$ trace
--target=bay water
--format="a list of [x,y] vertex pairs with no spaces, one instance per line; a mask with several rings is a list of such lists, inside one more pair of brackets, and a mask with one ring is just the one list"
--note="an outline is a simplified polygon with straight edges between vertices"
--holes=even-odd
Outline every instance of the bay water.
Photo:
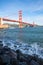
[[43,58],[43,26],[35,26],[37,27],[32,27],[18,28],[11,28],[13,27],[6,29],[0,29],[0,40],[2,40],[2,43],[5,45],[9,46],[11,48],[16,50],[19,49],[23,52],[22,53],[29,54],[33,55],[31,54],[36,54],[40,57]]

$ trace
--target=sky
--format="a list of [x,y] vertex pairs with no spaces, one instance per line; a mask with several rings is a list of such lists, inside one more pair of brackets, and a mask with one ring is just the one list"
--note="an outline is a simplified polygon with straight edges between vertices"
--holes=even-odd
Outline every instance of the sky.
[[22,19],[24,22],[33,23],[34,20],[35,24],[42,25],[43,25],[43,0],[0,0],[0,17],[8,18],[16,20],[18,20],[19,16],[18,15],[18,11],[21,10],[22,10]]

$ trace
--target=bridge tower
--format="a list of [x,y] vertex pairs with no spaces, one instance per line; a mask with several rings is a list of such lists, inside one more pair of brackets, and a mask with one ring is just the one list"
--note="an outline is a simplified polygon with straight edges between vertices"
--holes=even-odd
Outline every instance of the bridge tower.
[[3,19],[1,17],[0,19],[0,25],[2,25],[2,23]]
[[22,10],[20,10],[19,13],[19,28],[22,28]]

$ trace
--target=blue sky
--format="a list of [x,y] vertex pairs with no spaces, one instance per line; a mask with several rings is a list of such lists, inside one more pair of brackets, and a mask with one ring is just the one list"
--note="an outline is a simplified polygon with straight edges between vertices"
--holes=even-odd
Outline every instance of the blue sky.
[[0,17],[10,18],[13,19],[18,20],[18,11],[21,10],[22,10],[22,14],[23,12],[22,16],[23,14],[23,21],[30,23],[33,23],[33,20],[36,24],[43,25],[43,0],[0,0]]

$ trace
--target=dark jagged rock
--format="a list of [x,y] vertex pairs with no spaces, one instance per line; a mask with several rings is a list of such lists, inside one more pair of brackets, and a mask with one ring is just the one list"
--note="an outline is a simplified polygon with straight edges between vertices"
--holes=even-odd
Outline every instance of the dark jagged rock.
[[13,51],[15,50],[11,49],[7,46],[2,46],[4,45],[0,43],[0,65],[43,65],[43,59],[40,58],[36,55],[35,54],[31,56],[31,55],[24,54],[19,50]]
[[2,43],[2,40],[0,40],[0,43]]
[[0,43],[0,47],[3,47],[3,45],[4,44]]
[[5,46],[4,45],[3,50],[8,51],[11,49],[7,46]]
[[17,59],[13,58],[11,58],[10,63],[12,65],[19,65],[19,63]]
[[6,54],[5,54],[1,57],[3,57],[3,63],[7,63],[5,64],[9,63],[10,65],[10,61],[11,57]]
[[3,45],[4,44],[0,43],[0,55],[4,53],[2,51],[3,49]]
[[31,60],[30,65],[39,65],[39,63],[33,60]]
[[43,59],[39,58],[39,64],[42,65],[43,65]]
[[19,62],[19,65],[27,65],[27,63],[25,62]]
[[4,46],[2,45],[4,44],[0,43],[0,49]]
[[17,55],[17,59],[21,62],[26,62],[27,61],[26,57],[22,54],[20,50],[18,50],[16,51]]
[[1,57],[0,58],[0,65],[3,65],[3,61]]
[[32,59],[39,63],[39,60],[38,55],[34,54],[33,53],[33,58]]

